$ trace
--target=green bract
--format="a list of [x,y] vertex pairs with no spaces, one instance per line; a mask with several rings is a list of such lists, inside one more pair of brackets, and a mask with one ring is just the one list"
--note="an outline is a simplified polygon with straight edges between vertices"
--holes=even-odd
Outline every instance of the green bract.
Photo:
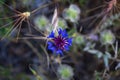
[[67,28],[67,24],[65,20],[61,18],[58,18],[58,26],[62,28],[63,29]]
[[80,10],[78,6],[73,4],[71,5],[69,6],[71,7],[64,9],[63,13],[63,17],[66,19],[71,21],[72,22],[76,22],[79,18]]
[[46,30],[47,28],[45,27],[48,27],[49,21],[45,16],[39,16],[35,18],[34,21],[35,25],[41,30]]
[[104,44],[113,44],[115,40],[115,37],[111,31],[105,30],[107,31],[104,31],[100,34],[101,38],[101,42]]
[[82,35],[78,35],[80,36],[76,36],[74,40],[76,44],[80,44],[80,45],[85,43],[85,39],[84,38]]
[[74,75],[72,67],[71,67],[67,65],[60,65],[58,68],[58,75],[61,79],[66,80],[70,80],[73,76]]

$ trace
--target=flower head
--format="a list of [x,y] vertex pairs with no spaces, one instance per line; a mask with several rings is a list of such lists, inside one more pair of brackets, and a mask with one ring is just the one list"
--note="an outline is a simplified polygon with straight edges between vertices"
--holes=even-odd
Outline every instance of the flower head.
[[73,68],[72,67],[68,65],[63,64],[59,66],[57,70],[57,74],[59,78],[60,77],[61,80],[71,80],[71,79],[74,75]]
[[80,13],[81,13],[81,11],[77,5],[73,4],[72,3],[69,7],[69,8],[64,9],[63,13],[63,17],[66,19],[72,21],[70,22],[74,22],[78,21]]
[[115,42],[115,38],[114,34],[110,31],[108,30],[104,30],[106,31],[101,32],[100,37],[102,38],[100,39],[103,44],[113,44]]
[[[40,30],[45,31],[45,30],[49,31],[50,30],[47,26],[48,26],[49,23],[49,21],[46,16],[43,15],[42,16],[38,16],[34,20],[35,25],[38,27],[38,29],[40,29]],[[47,28],[46,27],[47,27]]]
[[63,54],[63,51],[68,50],[69,50],[69,46],[71,46],[72,42],[72,38],[69,38],[67,33],[66,30],[62,30],[60,27],[57,31],[58,35],[56,36],[54,32],[52,31],[48,37],[49,38],[51,38],[51,41],[48,41],[47,45],[48,43],[48,49],[52,51],[54,53],[59,54]]

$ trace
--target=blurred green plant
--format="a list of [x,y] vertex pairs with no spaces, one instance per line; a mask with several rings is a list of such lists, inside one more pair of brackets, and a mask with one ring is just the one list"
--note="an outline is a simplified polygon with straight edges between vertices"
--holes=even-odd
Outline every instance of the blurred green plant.
[[0,7],[5,1],[7,0],[0,0]]
[[[0,6],[1,4],[0,9],[1,7],[0,12],[2,15],[0,15],[0,38],[1,38],[6,35],[7,38],[10,32],[9,31],[12,25],[12,19],[10,19],[10,18],[6,16],[9,12],[9,9],[8,11],[5,7],[4,9],[3,3],[5,3],[0,1]],[[5,34],[8,33],[7,35]],[[2,0],[4,1],[6,0]],[[10,23],[11,23],[11,24],[10,25]]]
[[67,24],[65,20],[62,18],[58,18],[58,25],[59,27],[58,28],[66,29],[67,28]]
[[68,65],[65,65],[63,64],[59,66],[57,71],[58,75],[59,78],[60,76],[60,79],[65,80],[70,80],[73,76],[74,75],[73,68]]
[[119,23],[120,13],[117,14],[113,15],[112,15],[108,18],[107,19],[101,26],[101,29],[104,29],[109,27],[113,25],[114,26],[115,26],[119,25],[120,21]]
[[103,54],[101,51],[93,49],[88,49],[90,50],[84,50],[86,51],[97,56],[99,58],[100,58],[104,55]]
[[45,80],[39,75],[38,75],[36,71],[30,67],[29,68],[33,74],[36,78],[38,80]]
[[95,71],[95,80],[102,80],[102,79],[99,72]]
[[76,46],[77,44],[77,47],[81,48],[82,50],[84,45],[85,47],[86,42],[85,37],[84,36],[77,33],[74,33],[74,37],[73,41]]
[[115,42],[115,38],[114,34],[110,31],[108,30],[106,30],[100,33],[100,39],[102,44],[113,44]]
[[23,5],[27,6],[31,4],[33,1],[34,0],[22,0]]
[[37,26],[39,30],[43,30],[44,31],[45,30],[50,31],[49,24],[50,26],[50,23],[48,19],[43,15],[41,16],[39,16],[34,19],[34,22],[36,26]]
[[0,79],[7,80],[31,80],[31,78],[27,75],[23,73],[18,74],[14,75],[16,76],[12,75],[12,70],[14,70],[9,67],[8,69],[8,67],[4,67],[0,66]]
[[109,70],[109,59],[113,58],[112,57],[110,53],[109,52],[105,52],[105,54],[103,56],[104,63],[107,70]]
[[9,68],[7,68],[0,66],[0,76],[2,76],[6,77],[4,76],[9,77],[11,74],[11,72]]
[[69,8],[64,9],[63,13],[63,17],[66,19],[71,21],[72,22],[76,22],[79,18],[79,16],[81,12],[78,6],[74,4],[71,4],[69,7]]
[[84,6],[84,4],[88,1],[86,0],[79,0],[79,4],[82,6]]
[[85,43],[85,41],[84,37],[81,35],[78,36],[74,38],[76,39],[74,39],[76,44],[80,45]]
[[109,59],[113,58],[112,57],[110,53],[106,51],[105,53],[102,52],[98,50],[92,49],[88,49],[90,50],[84,50],[86,51],[97,56],[99,59],[102,58],[103,58],[103,59],[105,66],[106,69],[109,70]]

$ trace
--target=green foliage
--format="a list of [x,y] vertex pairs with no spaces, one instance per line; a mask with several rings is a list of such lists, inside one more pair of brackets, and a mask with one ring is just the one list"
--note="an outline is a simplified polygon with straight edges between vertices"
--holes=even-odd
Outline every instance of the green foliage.
[[4,5],[5,0],[0,0],[0,7],[3,3]]
[[84,4],[88,1],[86,0],[79,0],[79,4],[82,6],[84,6]]
[[120,13],[117,14],[113,15],[112,15],[108,18],[107,19],[103,24],[102,23],[101,29],[104,29],[113,25],[114,26],[120,25],[119,24]]
[[9,77],[11,74],[10,69],[5,68],[1,66],[0,67],[0,76],[5,76]]
[[[0,19],[0,37],[2,37],[8,32],[9,32],[10,29],[13,24],[12,23],[12,19],[11,19],[5,15],[7,15],[8,12],[9,14],[9,11],[5,8],[4,7],[2,4],[1,7],[0,14],[1,12]],[[0,1],[0,3],[1,3],[1,2]],[[4,10],[4,11],[3,12],[3,10]],[[3,18],[3,19],[2,20],[2,18]],[[7,36],[6,35],[6,37],[7,37]]]
[[33,69],[30,67],[29,68],[33,74],[36,78],[38,80],[43,80],[41,76],[37,74],[37,72]]
[[[0,29],[0,36],[1,38],[8,32],[10,28],[2,28],[4,29]],[[5,36],[8,37],[8,36],[9,35]]]
[[95,71],[95,80],[102,80],[102,79],[99,72]]
[[8,67],[4,67],[0,66],[0,77],[1,77],[7,80],[31,80],[29,76],[23,73],[20,74],[16,74],[15,77],[12,77],[12,70],[9,66],[9,69]]

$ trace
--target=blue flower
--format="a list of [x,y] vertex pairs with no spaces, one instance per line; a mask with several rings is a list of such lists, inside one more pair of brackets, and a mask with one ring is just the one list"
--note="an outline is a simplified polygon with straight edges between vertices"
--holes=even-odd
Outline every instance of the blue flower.
[[58,54],[63,55],[63,51],[65,51],[69,50],[69,46],[73,45],[72,44],[72,38],[69,38],[67,33],[66,30],[63,30],[60,28],[57,30],[58,34],[59,35],[55,36],[55,33],[52,31],[48,37],[49,39],[50,37],[51,41],[48,41],[47,45],[48,43],[48,50],[50,50],[54,53]]

